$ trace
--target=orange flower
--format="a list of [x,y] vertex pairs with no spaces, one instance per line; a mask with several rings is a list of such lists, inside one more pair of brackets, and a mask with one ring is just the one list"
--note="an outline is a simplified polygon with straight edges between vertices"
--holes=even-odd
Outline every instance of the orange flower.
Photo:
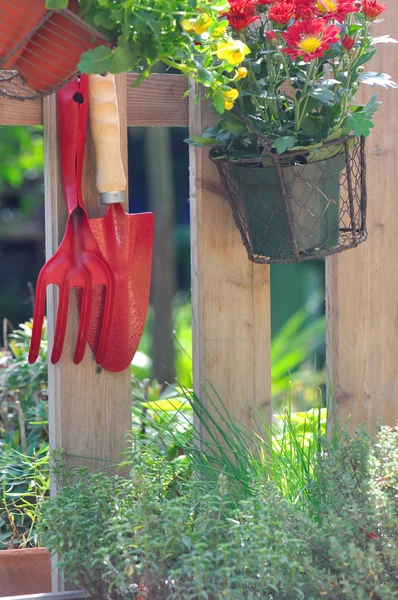
[[363,0],[363,4],[362,9],[365,16],[369,21],[373,21],[381,14],[386,10],[386,6],[384,3],[383,5],[378,3],[377,0]]

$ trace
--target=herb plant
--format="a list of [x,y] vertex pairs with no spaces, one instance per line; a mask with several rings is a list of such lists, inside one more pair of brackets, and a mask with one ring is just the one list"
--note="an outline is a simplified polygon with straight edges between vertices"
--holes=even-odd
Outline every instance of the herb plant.
[[43,507],[43,519],[40,525],[46,545],[59,554],[61,571],[98,600],[140,599],[163,600],[175,599],[288,600],[366,600],[393,600],[397,598],[398,580],[398,544],[396,522],[398,511],[398,432],[383,426],[374,441],[361,429],[352,437],[345,433],[338,447],[324,443],[312,478],[308,482],[312,494],[300,497],[293,503],[281,498],[273,485],[258,481],[250,497],[232,503],[228,480],[221,474],[211,489],[199,479],[190,479],[169,487],[170,467],[164,459],[155,460],[144,452],[135,455],[130,481],[98,474],[82,476],[79,481],[65,487]]

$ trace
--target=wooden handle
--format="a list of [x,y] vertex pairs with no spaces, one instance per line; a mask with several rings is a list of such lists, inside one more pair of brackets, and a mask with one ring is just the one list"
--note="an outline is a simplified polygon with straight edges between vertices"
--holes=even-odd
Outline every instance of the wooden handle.
[[101,196],[101,202],[106,204],[124,201],[127,182],[121,155],[119,113],[114,75],[109,74],[105,76],[95,75],[89,75],[89,111],[90,125],[96,156],[96,184]]

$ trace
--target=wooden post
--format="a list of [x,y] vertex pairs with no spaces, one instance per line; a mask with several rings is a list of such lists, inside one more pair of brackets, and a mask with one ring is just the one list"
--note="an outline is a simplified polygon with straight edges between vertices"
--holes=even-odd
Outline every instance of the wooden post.
[[[217,169],[209,159],[207,149],[190,148],[192,297],[193,315],[193,357],[194,387],[196,394],[205,400],[204,387],[214,399],[209,383],[214,387],[232,417],[247,427],[252,427],[251,411],[262,409],[269,423],[271,418],[270,375],[270,342],[269,267],[265,265],[255,265],[249,261],[239,233],[235,225],[224,188],[220,184]],[[211,122],[213,117],[206,103],[195,104],[192,90],[190,107],[190,135],[199,135]]]
[[[75,366],[72,359],[78,322],[76,297],[73,291],[71,297],[67,335],[61,361],[56,366],[49,364],[49,417],[50,445],[52,449],[64,449],[69,456],[69,464],[86,466],[91,470],[96,470],[112,464],[104,461],[118,461],[125,448],[125,438],[132,424],[130,369],[120,373],[110,373],[96,365],[91,350],[87,347],[85,357],[81,364]],[[54,95],[44,99],[45,178],[46,241],[47,259],[51,256],[59,245],[65,230],[66,212],[63,196],[58,156],[58,144],[56,120],[56,104]],[[88,135],[83,180],[83,197],[90,216],[101,216],[105,210],[100,204],[99,195],[95,187],[94,151]],[[127,128],[125,104],[126,100],[126,84],[124,76],[118,76],[118,93],[121,106],[123,157],[127,165]],[[48,335],[50,348],[52,343],[57,311],[57,290],[49,289],[47,297]],[[53,579],[53,591],[59,591],[62,587],[55,571]]]
[[[397,190],[398,186],[398,121],[396,115],[398,90],[362,87],[366,89],[357,97],[362,103],[379,91],[379,98],[383,103],[375,119],[375,128],[367,142],[368,214],[369,239],[357,249],[327,259],[327,356],[335,407],[341,425],[349,418],[348,426],[352,431],[364,420],[370,431],[374,431],[378,419],[382,417],[384,424],[395,426],[398,418],[398,272],[397,268],[398,242],[396,227],[398,220]],[[366,68],[371,71],[385,72],[391,75],[394,81],[398,81],[397,46],[392,44],[380,44],[374,59]],[[374,35],[390,34],[394,38],[398,38],[398,15],[390,3],[383,24],[376,23],[372,25]]]

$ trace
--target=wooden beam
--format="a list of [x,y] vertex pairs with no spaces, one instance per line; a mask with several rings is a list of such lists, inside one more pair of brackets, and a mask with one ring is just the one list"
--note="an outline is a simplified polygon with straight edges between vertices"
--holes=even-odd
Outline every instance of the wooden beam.
[[[131,73],[126,77],[127,95],[127,125],[134,127],[188,127],[188,98],[183,98],[188,88],[187,80],[184,75],[152,74],[149,79],[137,88],[133,88],[132,84],[138,76]],[[22,102],[0,96],[0,125],[43,125],[43,115],[42,104],[46,100],[26,101]]]
[[[369,240],[356,249],[327,259],[327,358],[337,416],[342,424],[349,418],[348,425],[353,431],[363,420],[367,423],[369,430],[374,431],[378,419],[382,418],[385,424],[395,427],[398,417],[398,311],[397,307],[398,289],[398,273],[397,269],[398,241],[396,226],[398,219],[398,204],[395,196],[398,185],[398,120],[396,116],[397,90],[384,90],[365,87],[358,97],[359,102],[365,101],[377,91],[383,104],[375,118],[375,127],[367,143],[368,217]],[[398,65],[396,59],[396,52],[391,44],[380,44],[376,55],[367,69],[372,71],[389,73],[398,82]],[[372,25],[374,35],[390,34],[395,39],[398,35],[398,15],[391,6],[383,23],[376,23]]]
[[[50,445],[52,449],[63,448],[70,457],[69,464],[86,466],[91,470],[97,470],[112,465],[111,461],[118,461],[126,443],[125,436],[130,431],[132,422],[131,403],[131,385],[129,369],[120,373],[110,373],[97,366],[88,346],[84,360],[77,366],[72,361],[78,322],[76,298],[74,292],[71,296],[67,335],[62,359],[56,366],[49,364],[49,415]],[[44,99],[45,186],[46,236],[47,259],[51,256],[58,246],[65,230],[66,216],[58,157],[58,146],[55,96]],[[90,217],[100,216],[105,212],[99,201],[99,195],[95,187],[94,149],[89,135],[86,151],[83,181],[83,197]],[[126,89],[125,76],[117,76],[118,84],[118,94],[121,110],[122,153],[127,168],[127,124],[125,118]],[[49,346],[52,346],[57,308],[57,292],[53,289],[48,292],[47,305]],[[55,576],[53,582],[53,591],[59,591],[59,587]]]
[[[190,147],[191,253],[192,268],[193,350],[194,387],[196,394],[205,400],[204,386],[214,399],[209,383],[214,387],[232,417],[248,427],[252,427],[251,410],[263,409],[268,422],[271,420],[270,369],[270,271],[268,265],[255,265],[249,261],[239,233],[235,225],[225,191],[221,185],[216,167],[208,158],[208,150]],[[206,103],[195,104],[192,96],[190,108],[191,119],[189,135],[199,135],[212,121],[212,115]]]

